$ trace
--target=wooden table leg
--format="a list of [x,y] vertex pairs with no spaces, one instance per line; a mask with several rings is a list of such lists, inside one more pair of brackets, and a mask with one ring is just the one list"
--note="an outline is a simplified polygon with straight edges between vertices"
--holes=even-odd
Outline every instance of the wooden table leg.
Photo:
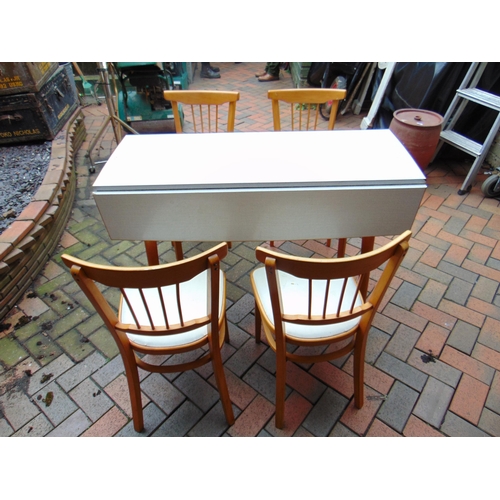
[[338,247],[337,256],[338,258],[342,258],[345,257],[346,247],[347,243],[347,239],[345,238],[339,238],[338,241]]
[[150,266],[159,265],[159,259],[157,243],[156,241],[145,241],[144,243],[145,245],[147,257],[148,265]]
[[363,237],[362,240],[361,249],[361,253],[366,253],[372,251],[374,248],[375,237]]
[[182,246],[182,242],[174,241],[173,240],[172,244],[174,248],[177,262],[178,261],[181,260],[184,258]]

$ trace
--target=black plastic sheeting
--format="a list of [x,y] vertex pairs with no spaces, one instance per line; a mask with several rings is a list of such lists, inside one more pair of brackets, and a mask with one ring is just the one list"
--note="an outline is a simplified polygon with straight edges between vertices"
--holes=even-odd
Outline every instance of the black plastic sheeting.
[[[424,109],[436,112],[444,116],[458,88],[463,80],[470,66],[471,62],[457,62],[453,63],[443,62],[406,63],[400,62],[396,66],[383,100],[373,124],[373,128],[388,128],[393,117],[394,111],[406,108]],[[497,111],[469,102],[453,130],[467,137],[480,143],[484,141],[494,121],[498,115]],[[500,62],[488,64],[477,87],[494,94],[500,95]],[[467,157],[471,156],[457,149],[445,144],[440,151],[440,156]],[[373,88],[373,99],[383,74],[383,70],[376,70],[376,83]]]

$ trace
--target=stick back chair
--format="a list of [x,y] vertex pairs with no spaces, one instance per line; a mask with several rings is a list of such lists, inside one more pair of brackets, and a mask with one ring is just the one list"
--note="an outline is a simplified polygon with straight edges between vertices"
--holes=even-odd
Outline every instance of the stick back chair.
[[[182,133],[189,130],[195,133],[203,133],[234,132],[236,110],[236,104],[240,96],[239,92],[231,91],[213,91],[203,90],[197,91],[183,90],[164,91],[164,99],[171,102],[174,118],[176,133]],[[146,241],[145,245],[149,265],[159,265],[158,251],[156,242]],[[183,259],[182,242],[172,242],[177,260]],[[184,119],[188,113],[190,117],[189,126],[185,127],[187,121],[182,119],[179,104],[183,104]]]
[[[406,231],[385,246],[367,253],[347,258],[323,259],[304,258],[287,255],[258,246],[256,252],[257,259],[266,265],[252,272],[251,281],[255,298],[255,330],[256,342],[260,342],[262,324],[268,344],[276,352],[276,428],[282,428],[284,424],[286,378],[286,362],[312,363],[333,360],[354,351],[354,399],[356,408],[362,408],[364,401],[364,364],[367,336],[375,314],[393,278],[409,247],[410,231]],[[307,347],[327,346],[336,343],[336,351],[329,348],[318,354],[316,350],[309,354],[288,349],[286,344]],[[383,271],[368,297],[362,293],[370,279],[370,272],[384,265]]]
[[287,107],[280,108],[280,102],[284,104],[288,104],[289,113],[286,123],[290,126],[291,130],[316,130],[320,113],[320,105],[331,101],[332,105],[331,112],[328,124],[328,130],[334,130],[339,102],[345,98],[347,93],[346,89],[319,89],[304,88],[300,89],[280,89],[268,91],[268,98],[272,100],[273,123],[275,131],[282,131],[282,125],[281,117],[286,114],[281,112]]
[[[275,131],[282,131],[282,122],[281,117],[285,118],[284,123],[290,127],[292,131],[299,130],[317,130],[320,106],[328,102],[332,102],[330,117],[328,123],[328,130],[333,130],[335,125],[339,103],[346,97],[347,93],[346,89],[317,89],[304,88],[300,89],[281,89],[268,91],[268,99],[272,100],[273,125]],[[342,258],[345,254],[346,240],[342,238],[339,242],[337,255]],[[331,247],[331,239],[327,239],[327,245]],[[271,246],[274,246],[274,241],[271,241]],[[280,108],[280,102],[284,105]],[[284,112],[288,109],[288,113]]]
[[[229,426],[235,422],[220,352],[227,333],[227,323],[225,313],[225,275],[221,269],[220,262],[227,254],[227,243],[222,243],[209,250],[191,258],[159,266],[143,267],[117,267],[93,264],[65,254],[61,258],[69,268],[73,277],[103,320],[118,346],[125,368],[131,402],[134,427],[137,432],[143,431],[144,425],[138,367],[150,372],[167,373],[190,370],[211,362],[225,415]],[[199,349],[207,349],[199,357],[191,361],[172,364],[176,355]],[[153,364],[140,357],[137,353],[149,355],[172,355],[167,366]],[[107,294],[102,292],[103,287],[117,288],[120,292],[119,306],[115,307],[106,299]]]
[[[171,91],[164,91],[164,98],[172,103],[172,107],[176,132],[181,133],[192,129],[193,133],[216,132],[233,132],[235,122],[236,104],[240,96],[239,92],[234,91],[190,90],[173,90]],[[179,107],[179,103],[183,105],[184,119],[184,124],[181,119],[181,115]]]

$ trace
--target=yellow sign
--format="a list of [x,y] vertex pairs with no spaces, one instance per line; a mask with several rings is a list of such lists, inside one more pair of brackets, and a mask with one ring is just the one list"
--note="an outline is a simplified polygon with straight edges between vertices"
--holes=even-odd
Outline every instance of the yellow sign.
[[58,119],[62,119],[61,118],[66,112],[69,108],[70,106],[68,103],[58,115]]
[[19,130],[11,132],[10,131],[6,132],[0,132],[0,138],[18,137],[34,135],[40,135],[40,131],[37,127],[32,129]]

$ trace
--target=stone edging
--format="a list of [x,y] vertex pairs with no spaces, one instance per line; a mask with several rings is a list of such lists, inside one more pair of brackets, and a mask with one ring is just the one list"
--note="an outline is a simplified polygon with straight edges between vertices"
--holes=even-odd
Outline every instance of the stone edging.
[[46,174],[41,185],[29,204],[8,228],[0,236],[0,320],[4,318],[19,300],[49,259],[61,237],[72,209],[76,188],[76,177],[74,171],[74,157],[85,139],[86,133],[83,113],[79,107],[52,142],[51,158]]

